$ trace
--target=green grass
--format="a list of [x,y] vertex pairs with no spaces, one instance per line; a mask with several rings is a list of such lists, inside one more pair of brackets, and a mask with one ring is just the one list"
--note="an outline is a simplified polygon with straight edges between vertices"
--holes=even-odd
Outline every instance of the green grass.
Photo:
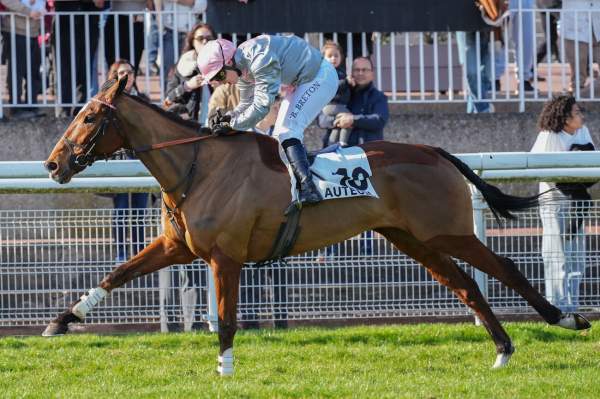
[[[444,398],[449,397],[496,398],[600,398],[600,334],[593,329],[589,333],[574,332],[538,323],[505,323],[517,349],[508,367],[500,370],[491,370],[495,357],[494,347],[483,328],[468,324],[449,325],[435,324],[333,328],[306,328],[287,330],[239,331],[235,340],[236,375],[230,379],[216,376],[217,336],[209,333],[181,334],[153,334],[114,336],[77,335],[48,339],[38,337],[16,338],[0,338],[0,397],[130,398],[141,397],[213,398],[278,397]],[[600,325],[597,321],[594,326],[597,331]]]

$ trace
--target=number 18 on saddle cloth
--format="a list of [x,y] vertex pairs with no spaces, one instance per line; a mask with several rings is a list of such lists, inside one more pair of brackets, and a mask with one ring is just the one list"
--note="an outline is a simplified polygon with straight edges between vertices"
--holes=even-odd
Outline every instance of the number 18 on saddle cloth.
[[[372,172],[365,152],[359,147],[352,147],[344,148],[337,146],[336,151],[319,152],[314,159],[310,167],[313,174],[313,179],[324,200],[363,196],[379,198],[371,182]],[[293,201],[297,199],[296,179],[288,165],[292,186],[292,195]],[[285,156],[281,156],[287,166]]]

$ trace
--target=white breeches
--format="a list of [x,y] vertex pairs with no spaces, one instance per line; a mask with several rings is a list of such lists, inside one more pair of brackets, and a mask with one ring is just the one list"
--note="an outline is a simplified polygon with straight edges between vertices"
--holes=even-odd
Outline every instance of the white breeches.
[[332,64],[324,59],[316,76],[312,81],[299,85],[293,92],[285,96],[282,102],[278,113],[273,132],[273,137],[277,139],[280,143],[288,139],[295,138],[302,142],[305,129],[318,115],[321,111],[331,100],[334,97],[338,87],[338,76],[336,71]]

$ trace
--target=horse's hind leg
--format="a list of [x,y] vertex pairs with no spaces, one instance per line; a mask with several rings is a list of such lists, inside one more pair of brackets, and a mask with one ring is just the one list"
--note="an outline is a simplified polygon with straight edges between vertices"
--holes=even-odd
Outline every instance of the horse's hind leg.
[[235,261],[227,256],[217,247],[211,252],[211,267],[215,281],[218,310],[218,329],[220,347],[217,370],[221,376],[228,376],[233,374],[234,369],[233,346],[233,342],[237,327],[237,307],[239,287],[240,275],[243,264]]
[[575,330],[586,329],[591,326],[584,317],[576,313],[564,314],[535,289],[519,270],[511,259],[498,256],[488,248],[475,236],[441,236],[427,241],[427,245],[440,251],[461,259],[498,280],[521,295],[548,323]]
[[164,236],[160,236],[148,246],[135,256],[106,275],[97,288],[92,289],[79,300],[70,305],[68,309],[62,313],[50,323],[42,334],[44,336],[64,335],[68,330],[68,323],[83,321],[87,313],[112,290],[121,286],[133,279],[153,272],[169,265],[181,263],[190,263],[195,257],[184,244],[171,240]]
[[450,256],[431,249],[426,246],[411,235],[401,230],[391,229],[382,229],[378,231],[394,244],[398,249],[424,265],[432,276],[442,284],[450,288],[459,299],[473,310],[480,319],[496,345],[497,357],[496,362],[493,367],[497,368],[505,365],[514,351],[510,338],[497,319],[480,291],[475,281],[457,265]]

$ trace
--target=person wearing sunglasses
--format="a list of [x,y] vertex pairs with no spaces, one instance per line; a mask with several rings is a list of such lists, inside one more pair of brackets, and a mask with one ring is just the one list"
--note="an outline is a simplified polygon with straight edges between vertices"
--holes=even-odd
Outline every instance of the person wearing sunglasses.
[[252,130],[269,112],[280,90],[286,93],[281,103],[273,131],[273,137],[277,139],[284,150],[295,176],[300,184],[300,192],[299,199],[301,203],[310,204],[320,202],[322,198],[313,180],[303,142],[304,130],[317,116],[323,107],[331,101],[337,91],[338,79],[334,66],[324,59],[319,51],[297,36],[284,36],[262,35],[242,43],[237,49],[231,41],[223,39],[208,42],[200,51],[198,57],[198,66],[206,84],[216,81],[237,84],[240,92],[240,103],[234,110],[224,115],[217,113],[209,117],[209,123],[214,126],[227,122],[233,130]]
[[199,23],[193,27],[187,35],[185,41],[185,46],[182,55],[178,61],[174,70],[170,76],[168,81],[164,103],[166,109],[188,119],[204,122],[208,113],[208,99],[210,95],[208,88],[202,86],[203,78],[199,71],[196,63],[196,59],[199,52],[205,44],[216,37],[214,30],[209,24]]

